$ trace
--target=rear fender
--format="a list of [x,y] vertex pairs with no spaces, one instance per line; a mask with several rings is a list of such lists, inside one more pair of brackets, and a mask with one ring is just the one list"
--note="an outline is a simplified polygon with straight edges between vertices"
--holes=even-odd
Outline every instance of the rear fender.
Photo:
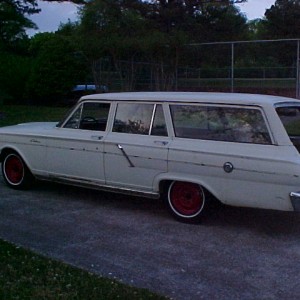
[[206,182],[203,178],[193,175],[189,174],[169,173],[164,173],[159,175],[154,179],[153,184],[153,191],[162,193],[161,187],[163,182],[167,182],[180,181],[194,183],[200,185],[204,188],[216,198],[220,200],[221,196],[218,191]]

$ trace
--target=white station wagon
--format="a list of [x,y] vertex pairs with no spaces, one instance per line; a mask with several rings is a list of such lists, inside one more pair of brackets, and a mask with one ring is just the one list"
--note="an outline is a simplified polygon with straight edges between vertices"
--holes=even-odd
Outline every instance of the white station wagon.
[[300,102],[295,99],[260,95],[211,93],[146,92],[137,93],[116,93],[84,96],[60,123],[28,123],[0,128],[0,155],[4,180],[10,187],[18,189],[27,188],[33,179],[49,180],[74,185],[133,194],[156,198],[163,195],[172,214],[181,221],[190,222],[198,221],[206,210],[212,197],[227,205],[291,211],[300,211],[300,107]]

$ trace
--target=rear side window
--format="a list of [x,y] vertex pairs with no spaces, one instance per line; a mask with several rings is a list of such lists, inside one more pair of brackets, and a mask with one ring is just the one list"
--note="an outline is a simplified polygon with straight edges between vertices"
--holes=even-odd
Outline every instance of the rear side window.
[[134,134],[149,135],[166,136],[167,134],[166,125],[163,112],[162,105],[153,104],[135,103],[119,103],[117,107],[113,128],[113,132],[126,133]]
[[232,107],[224,106],[224,107],[192,105],[171,105],[171,113],[176,137],[196,139],[222,141],[261,144],[271,144],[271,140],[263,115],[259,109]]

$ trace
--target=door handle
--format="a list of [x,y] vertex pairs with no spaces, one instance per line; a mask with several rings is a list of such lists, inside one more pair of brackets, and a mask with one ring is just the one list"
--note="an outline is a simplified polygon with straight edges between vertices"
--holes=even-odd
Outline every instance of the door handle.
[[119,150],[120,149],[124,157],[125,157],[128,162],[130,167],[135,167],[134,165],[125,151],[122,146],[123,145],[118,144],[117,146]]
[[93,135],[92,134],[91,139],[96,140],[100,140],[104,137],[102,136]]
[[169,143],[166,141],[154,141],[155,144],[165,146]]

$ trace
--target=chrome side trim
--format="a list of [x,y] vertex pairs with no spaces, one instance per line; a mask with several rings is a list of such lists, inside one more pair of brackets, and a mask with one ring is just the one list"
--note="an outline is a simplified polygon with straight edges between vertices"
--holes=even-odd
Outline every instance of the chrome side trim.
[[290,193],[290,197],[294,210],[295,211],[299,211],[300,213],[300,192],[292,192]]
[[58,177],[52,176],[48,177],[40,176],[36,176],[37,179],[45,181],[49,181],[59,183],[91,189],[104,191],[108,192],[119,193],[129,195],[137,196],[154,199],[158,199],[161,195],[157,192],[145,191],[126,188],[121,187],[109,186],[104,184],[100,184],[96,182],[89,180],[83,180],[76,178],[62,177]]

